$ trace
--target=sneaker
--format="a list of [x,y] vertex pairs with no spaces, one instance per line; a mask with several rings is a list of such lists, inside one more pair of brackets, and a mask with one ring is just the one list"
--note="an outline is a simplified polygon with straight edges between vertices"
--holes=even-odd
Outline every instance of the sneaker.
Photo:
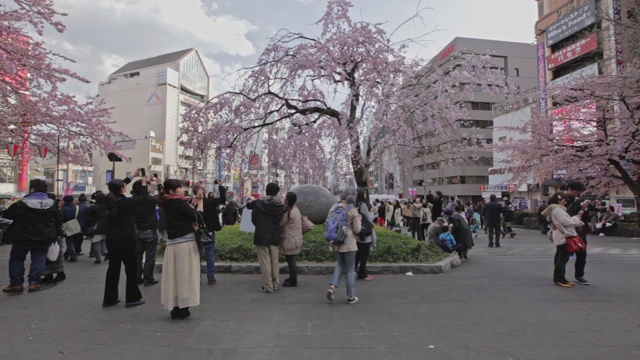
[[602,237],[606,235],[604,233],[600,233],[598,236]]
[[359,298],[354,296],[355,297],[348,298],[347,301],[348,304],[354,304],[358,302]]
[[584,285],[590,285],[589,281],[587,280],[583,277],[577,277],[575,278],[577,283]]
[[326,297],[328,301],[333,302],[335,299],[335,289],[331,287],[329,287],[328,291],[327,289]]
[[276,292],[274,291],[278,290],[278,283],[273,283],[272,286],[273,291]]
[[364,281],[370,281],[374,279],[374,277],[370,275],[367,276],[367,277],[362,280],[366,280]]
[[138,306],[145,304],[145,300],[144,299],[140,299],[140,300],[133,302],[126,303],[125,306],[126,308],[130,308]]
[[39,290],[40,290],[40,284],[32,283],[30,283],[28,287],[28,291],[31,292],[35,292]]
[[557,281],[556,280],[555,285],[562,287],[569,288],[573,287],[573,285],[572,284],[568,282],[563,282]]
[[209,285],[213,285],[217,283],[215,282],[217,282],[215,278],[211,278],[213,279],[209,279],[207,283]]
[[21,284],[19,285],[9,285],[3,288],[3,292],[12,293],[14,293],[23,292],[24,288],[25,287]]
[[262,292],[267,293],[271,293],[274,292],[270,289],[267,289],[265,286],[260,286],[259,290]]

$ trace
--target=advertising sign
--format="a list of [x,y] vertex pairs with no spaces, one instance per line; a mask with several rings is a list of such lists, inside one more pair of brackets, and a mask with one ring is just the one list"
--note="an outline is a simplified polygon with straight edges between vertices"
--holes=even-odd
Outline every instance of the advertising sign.
[[538,79],[539,101],[539,109],[541,114],[546,115],[548,110],[547,103],[546,93],[547,79],[546,58],[545,54],[546,50],[545,42],[542,42],[537,45],[537,57]]
[[550,70],[558,66],[573,60],[588,53],[598,49],[598,42],[597,33],[593,33],[588,36],[577,41],[553,53],[547,57],[547,65]]
[[596,19],[596,9],[595,0],[591,0],[586,3],[564,17],[549,26],[545,30],[547,46],[550,46],[562,40],[589,25],[595,23]]
[[512,192],[517,190],[517,186],[513,184],[508,184],[504,185],[480,185],[480,188],[481,192]]
[[585,79],[589,79],[598,76],[598,63],[594,63],[557,79],[552,80],[548,84],[549,87],[562,87],[569,86],[578,82]]
[[500,198],[502,197],[502,193],[498,191],[497,192],[493,191],[488,191],[490,192],[482,192],[482,198],[488,198],[492,195],[494,195],[498,198]]

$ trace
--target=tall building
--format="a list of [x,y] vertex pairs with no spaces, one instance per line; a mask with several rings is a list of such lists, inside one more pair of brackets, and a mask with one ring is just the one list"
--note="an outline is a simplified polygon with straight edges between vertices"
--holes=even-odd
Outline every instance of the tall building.
[[[489,152],[480,153],[465,163],[449,164],[446,152],[440,152],[417,158],[413,162],[413,171],[407,172],[413,176],[403,180],[404,194],[409,194],[408,188],[416,188],[417,195],[423,195],[427,189],[438,190],[447,196],[455,196],[466,201],[479,201],[482,196],[482,187],[488,184],[488,171],[493,165],[493,154]],[[477,54],[489,54],[493,65],[503,70],[506,75],[518,88],[525,90],[535,87],[537,79],[535,46],[531,44],[490,40],[457,37],[442,50],[429,64],[444,68],[451,68],[456,65],[456,60],[452,55],[458,52],[471,52]],[[502,99],[495,96],[481,93],[476,93],[473,99],[466,100],[464,104],[469,113],[469,118],[459,120],[459,127],[483,135],[489,144],[493,142],[493,105]]]
[[[628,0],[536,0],[538,4],[538,20],[535,25],[537,48],[538,87],[540,92],[539,105],[541,111],[561,114],[564,109],[553,106],[552,100],[547,96],[547,88],[552,85],[566,86],[580,78],[604,75],[614,75],[623,68],[630,49],[626,47],[617,24],[637,18],[637,9],[632,7],[638,1]],[[610,190],[611,202],[622,204],[623,209],[636,209],[635,200],[631,192],[626,188],[601,190]],[[543,188],[543,195],[558,189],[552,186],[549,188]],[[554,180],[550,179],[545,182],[553,186]]]
[[104,157],[93,157],[93,162],[97,165],[94,174],[96,184],[101,188],[112,178],[121,178],[141,167],[147,168],[150,174],[157,174],[161,180],[167,177],[203,181],[211,184],[215,176],[215,159],[211,155],[199,166],[194,174],[191,170],[192,166],[190,155],[179,145],[179,137],[180,116],[191,106],[203,103],[210,98],[210,79],[199,52],[192,48],[128,63],[109,75],[108,80],[99,84],[99,98],[104,99],[107,107],[111,108],[114,129],[125,133],[128,138],[112,139],[127,160],[120,162]]

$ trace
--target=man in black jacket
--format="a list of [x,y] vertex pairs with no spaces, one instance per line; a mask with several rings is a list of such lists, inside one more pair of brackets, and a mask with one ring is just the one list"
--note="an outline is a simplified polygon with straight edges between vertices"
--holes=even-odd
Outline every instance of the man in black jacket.
[[489,203],[485,204],[483,208],[483,211],[488,230],[489,242],[489,247],[494,247],[494,233],[495,235],[495,246],[500,248],[500,244],[501,224],[502,220],[501,216],[505,211],[504,207],[498,202],[496,196],[491,194]]
[[254,244],[257,248],[257,252],[263,281],[263,286],[260,287],[261,292],[270,293],[277,289],[279,282],[279,246],[281,241],[282,231],[279,223],[284,212],[284,205],[282,200],[276,196],[280,189],[277,183],[269,183],[266,188],[266,196],[260,199],[247,203],[246,207],[252,211],[251,220],[255,227],[254,240]]
[[29,285],[28,291],[32,292],[40,289],[40,282],[45,269],[46,256],[50,245],[55,241],[62,223],[61,216],[54,202],[47,194],[47,185],[45,181],[38,179],[30,180],[29,193],[21,200],[13,204],[3,212],[3,217],[13,221],[7,232],[7,236],[12,244],[9,260],[9,267],[10,285],[3,288],[3,292],[22,292],[24,288],[24,263],[27,253],[31,253],[31,263],[28,278]]
[[436,195],[434,196],[431,191],[430,189],[429,191],[426,198],[427,202],[431,203],[433,206],[431,210],[432,212],[432,221],[435,222],[437,218],[441,217],[442,214],[443,196],[442,192],[438,191],[436,191]]
[[[154,273],[158,243],[158,220],[156,210],[156,205],[158,201],[157,196],[144,196],[143,191],[148,191],[148,188],[142,186],[142,180],[136,180],[132,186],[132,194],[134,198],[143,196],[143,200],[133,207],[132,211],[136,228],[137,280],[139,284],[144,284],[144,286],[156,285],[159,281],[154,278]],[[145,260],[143,265],[143,256]]]

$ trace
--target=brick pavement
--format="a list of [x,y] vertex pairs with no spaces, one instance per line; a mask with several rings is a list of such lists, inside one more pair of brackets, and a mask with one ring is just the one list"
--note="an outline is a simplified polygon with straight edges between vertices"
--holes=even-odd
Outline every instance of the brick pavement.
[[[501,249],[487,249],[485,236],[481,235],[467,262],[450,272],[440,275],[377,275],[372,282],[356,282],[360,303],[347,305],[344,284],[338,289],[336,303],[328,304],[324,297],[329,276],[301,276],[298,288],[283,288],[272,294],[259,293],[260,276],[220,274],[216,286],[207,286],[203,275],[201,306],[192,309],[192,317],[182,321],[172,320],[159,303],[160,285],[142,288],[147,304],[127,310],[121,305],[106,309],[101,308],[106,264],[95,265],[87,256],[67,266],[68,280],[47,291],[10,296],[0,295],[0,359],[13,359],[350,359],[640,359],[640,314],[639,241],[620,238],[591,238],[586,276],[593,285],[563,289],[551,283],[553,246],[534,230],[518,230],[517,238],[504,240]],[[8,284],[7,265],[9,245],[0,248],[0,278]]]

